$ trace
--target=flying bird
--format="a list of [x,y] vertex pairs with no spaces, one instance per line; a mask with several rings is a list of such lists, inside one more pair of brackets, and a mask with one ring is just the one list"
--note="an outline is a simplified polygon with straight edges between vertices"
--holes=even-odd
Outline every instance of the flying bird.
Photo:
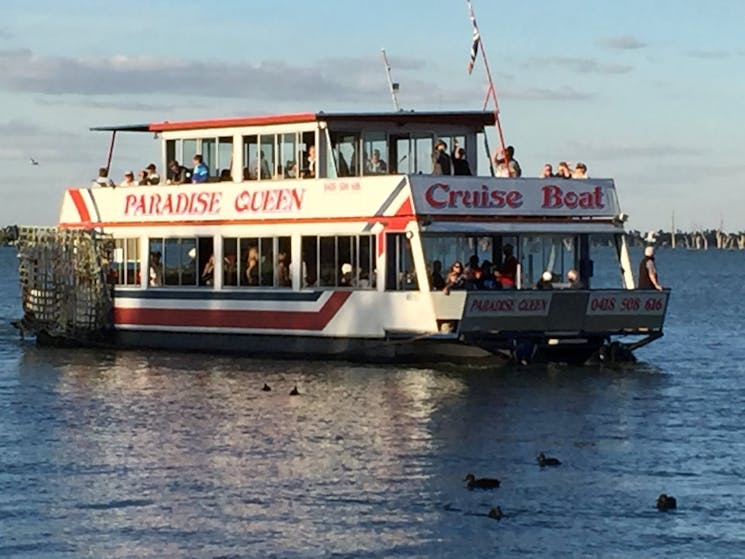
[[30,163],[33,165],[39,165],[39,161],[31,157],[30,159]]

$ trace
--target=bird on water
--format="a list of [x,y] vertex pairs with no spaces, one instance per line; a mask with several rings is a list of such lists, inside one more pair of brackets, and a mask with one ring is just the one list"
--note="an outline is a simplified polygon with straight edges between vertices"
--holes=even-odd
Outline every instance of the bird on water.
[[542,452],[537,456],[537,461],[540,467],[551,466],[557,466],[561,464],[560,460],[556,458],[552,457],[548,457]]
[[269,385],[265,383],[262,388],[261,390],[264,391],[271,391],[271,387]]
[[290,391],[289,395],[294,396],[299,395],[300,393],[298,390],[297,386],[293,386],[295,387]]
[[500,485],[500,480],[493,478],[476,478],[473,473],[469,473],[464,479],[466,482],[466,487],[469,489],[489,489],[498,488]]
[[499,506],[497,506],[492,508],[489,512],[487,516],[494,519],[498,520],[498,521],[505,517],[505,515],[502,510]]
[[657,500],[656,507],[660,510],[669,510],[677,508],[677,502],[675,497],[663,493],[659,495]]

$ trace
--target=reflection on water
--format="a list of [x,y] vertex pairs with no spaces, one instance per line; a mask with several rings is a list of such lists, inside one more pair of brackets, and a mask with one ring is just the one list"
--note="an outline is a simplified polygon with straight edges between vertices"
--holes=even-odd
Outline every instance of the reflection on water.
[[[618,369],[551,367],[497,370],[463,368],[403,369],[332,363],[286,362],[163,353],[52,350],[21,343],[6,322],[16,315],[17,298],[0,296],[0,556],[39,557],[482,557],[526,555],[648,557],[660,550],[681,556],[738,556],[743,548],[740,508],[744,496],[740,410],[745,402],[745,345],[731,333],[739,330],[743,287],[733,281],[741,262],[728,254],[711,255],[712,283],[729,286],[701,297],[693,285],[674,285],[666,337],[638,353],[644,362]],[[658,261],[663,279],[685,276],[701,265],[686,252],[674,257],[661,250]],[[496,491],[465,491],[462,478],[468,473],[502,479],[502,486]],[[661,491],[678,497],[679,510],[660,514],[653,506]],[[541,450],[561,458],[561,467],[540,469],[534,459]],[[485,516],[497,504],[508,516],[499,523]],[[288,395],[296,384],[302,395]],[[0,288],[10,280],[0,275]]]

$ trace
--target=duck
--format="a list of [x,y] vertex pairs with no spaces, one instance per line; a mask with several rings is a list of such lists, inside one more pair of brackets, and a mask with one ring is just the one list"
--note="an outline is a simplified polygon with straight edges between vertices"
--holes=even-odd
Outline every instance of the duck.
[[300,393],[296,385],[295,385],[291,391],[289,393],[290,396],[293,396],[300,395]]
[[498,521],[505,517],[505,516],[502,510],[499,506],[497,506],[492,508],[489,512],[487,516],[494,519],[498,520]]
[[675,497],[663,493],[658,496],[656,506],[660,510],[669,510],[677,508],[677,502]]
[[469,473],[464,479],[466,482],[466,487],[469,489],[492,489],[500,487],[500,480],[493,478],[476,478],[473,473]]
[[561,462],[559,459],[552,457],[546,457],[542,451],[537,458],[538,463],[540,467],[551,466],[557,466],[561,464]]
[[271,387],[269,385],[265,383],[262,388],[261,390],[264,391],[271,391]]

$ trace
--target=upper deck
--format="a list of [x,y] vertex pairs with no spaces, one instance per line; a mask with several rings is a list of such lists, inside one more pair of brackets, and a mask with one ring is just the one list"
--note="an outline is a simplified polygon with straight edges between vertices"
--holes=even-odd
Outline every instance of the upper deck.
[[[494,113],[482,111],[440,112],[403,111],[378,113],[307,113],[100,127],[96,131],[154,133],[160,141],[162,178],[160,185],[120,188],[69,189],[60,214],[61,226],[128,226],[140,224],[208,223],[213,224],[298,220],[336,219],[366,221],[391,211],[403,211],[435,230],[439,223],[468,223],[468,228],[491,221],[540,222],[544,228],[550,223],[575,223],[575,227],[618,230],[619,203],[612,179],[571,180],[526,178],[502,179],[477,169],[480,140],[488,152],[484,128],[494,124]],[[433,174],[433,153],[439,141],[444,141],[448,152],[461,148],[473,174],[461,176]],[[175,160],[188,166],[195,154],[201,155],[209,171],[206,183],[170,185],[167,163]]]

